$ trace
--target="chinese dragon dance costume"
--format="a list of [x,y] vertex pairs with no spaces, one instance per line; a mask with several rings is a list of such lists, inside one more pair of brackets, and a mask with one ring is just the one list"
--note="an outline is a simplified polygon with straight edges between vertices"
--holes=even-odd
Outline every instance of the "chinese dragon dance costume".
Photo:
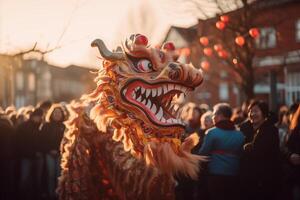
[[189,138],[182,143],[180,139],[184,129],[184,124],[179,118],[179,108],[174,105],[174,98],[188,93],[201,84],[203,77],[201,71],[188,64],[177,63],[177,56],[173,43],[167,42],[160,48],[151,48],[146,37],[140,34],[135,34],[130,36],[121,47],[114,51],[109,51],[101,39],[96,39],[91,45],[98,48],[103,60],[103,68],[99,71],[96,79],[97,87],[91,94],[82,97],[82,102],[72,105],[73,116],[68,122],[68,129],[62,141],[62,158],[61,163],[62,171],[57,191],[60,199],[69,200],[84,199],[88,200],[109,199],[139,200],[156,199],[175,199],[174,189],[176,184],[175,178],[179,173],[196,179],[199,171],[199,162],[205,158],[189,153],[195,144],[195,140]]

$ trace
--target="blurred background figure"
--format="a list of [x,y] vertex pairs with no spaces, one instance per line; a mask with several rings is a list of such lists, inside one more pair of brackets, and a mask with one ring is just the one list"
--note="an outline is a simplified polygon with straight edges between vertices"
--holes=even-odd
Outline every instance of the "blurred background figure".
[[237,107],[233,109],[233,114],[231,118],[231,121],[233,121],[235,125],[238,125],[242,123],[246,118],[244,114],[244,113],[240,107]]
[[60,144],[64,134],[65,128],[64,122],[66,117],[63,107],[59,104],[53,104],[46,114],[45,122],[42,127],[41,132],[42,139],[43,143],[43,151],[46,157],[47,181],[47,189],[49,199],[55,199],[56,197],[55,193],[55,189],[57,185],[57,179],[60,174],[60,157],[59,150]]
[[287,142],[287,156],[289,164],[287,181],[287,185],[290,189],[288,194],[292,194],[292,199],[295,200],[299,200],[300,198],[300,106],[298,105],[296,111],[292,114],[291,119],[291,120]]
[[14,199],[16,191],[15,190],[15,177],[14,166],[15,146],[14,142],[15,136],[15,131],[13,125],[13,124],[7,115],[3,110],[0,110],[0,162],[1,160],[0,169],[0,183],[1,187],[0,192],[0,198],[1,200],[5,200]]
[[43,118],[43,110],[37,107],[31,114],[29,120],[22,123],[17,129],[16,142],[17,140],[17,151],[20,161],[20,173],[19,194],[22,199],[34,199],[39,198],[40,191],[36,190],[36,188],[40,187],[41,182],[39,180],[40,171],[39,171],[37,163],[40,162],[41,157],[37,157],[37,153],[42,151],[40,149],[42,144],[40,140],[40,130],[39,128],[42,122]]

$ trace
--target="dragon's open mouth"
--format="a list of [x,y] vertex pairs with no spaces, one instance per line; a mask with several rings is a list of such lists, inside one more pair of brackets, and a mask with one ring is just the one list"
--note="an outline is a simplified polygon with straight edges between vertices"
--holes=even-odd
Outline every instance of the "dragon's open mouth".
[[122,89],[121,93],[124,100],[142,109],[146,114],[150,120],[156,124],[164,126],[170,126],[179,125],[183,126],[184,124],[179,118],[179,108],[174,101],[176,97],[180,99],[180,95],[185,96],[186,92],[190,91],[192,89],[185,86],[176,83],[166,82],[162,82],[151,84],[141,80],[132,80]]

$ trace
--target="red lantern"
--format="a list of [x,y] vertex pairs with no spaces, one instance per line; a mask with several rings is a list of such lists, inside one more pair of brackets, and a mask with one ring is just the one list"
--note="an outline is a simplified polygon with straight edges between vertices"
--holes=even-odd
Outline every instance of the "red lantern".
[[201,62],[201,66],[204,70],[208,70],[210,66],[210,63],[207,61],[203,61]]
[[222,15],[224,16],[220,16],[220,20],[225,23],[228,23],[229,21],[229,16],[227,15]]
[[171,42],[167,42],[163,44],[162,49],[166,50],[167,51],[174,51],[175,49],[175,45]]
[[259,35],[260,34],[258,29],[256,28],[251,28],[249,31],[250,36],[254,38],[258,37]]
[[147,46],[148,42],[148,40],[146,36],[139,34],[138,33],[134,41],[134,44],[139,45]]
[[212,49],[208,47],[203,49],[203,53],[207,56],[211,56],[212,54]]
[[214,50],[218,52],[219,51],[223,49],[221,48],[223,48],[221,44],[215,44],[214,46]]
[[217,21],[219,22],[216,22],[216,26],[219,30],[223,30],[225,27],[225,23],[221,21]]
[[238,62],[238,61],[235,57],[232,62],[234,62],[232,63],[236,65]]
[[235,43],[240,46],[243,46],[245,44],[245,40],[243,36],[239,36],[235,38]]
[[209,43],[209,41],[207,37],[202,37],[199,39],[200,42],[203,46],[207,46]]
[[224,50],[221,50],[218,52],[218,56],[224,59],[226,59],[228,57],[228,53]]

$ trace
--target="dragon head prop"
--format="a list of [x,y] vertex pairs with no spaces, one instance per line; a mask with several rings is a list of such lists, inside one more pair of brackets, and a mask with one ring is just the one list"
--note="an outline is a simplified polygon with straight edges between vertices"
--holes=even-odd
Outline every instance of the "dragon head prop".
[[94,105],[90,113],[90,118],[94,121],[97,126],[98,130],[104,133],[111,133],[113,140],[123,142],[125,150],[131,152],[135,157],[145,159],[146,163],[159,168],[168,173],[174,173],[181,171],[192,177],[197,177],[198,162],[201,158],[188,152],[191,149],[190,144],[182,144],[180,140],[181,135],[184,131],[184,125],[179,116],[179,109],[174,100],[182,95],[184,96],[201,84],[203,80],[203,76],[201,71],[190,64],[184,64],[177,61],[178,58],[174,44],[170,42],[164,43],[161,48],[151,48],[148,44],[148,40],[144,35],[138,34],[134,34],[127,39],[122,46],[113,51],[108,50],[103,41],[99,39],[94,40],[91,45],[97,47],[103,59],[103,69],[100,70],[96,79],[97,87],[86,99]]

